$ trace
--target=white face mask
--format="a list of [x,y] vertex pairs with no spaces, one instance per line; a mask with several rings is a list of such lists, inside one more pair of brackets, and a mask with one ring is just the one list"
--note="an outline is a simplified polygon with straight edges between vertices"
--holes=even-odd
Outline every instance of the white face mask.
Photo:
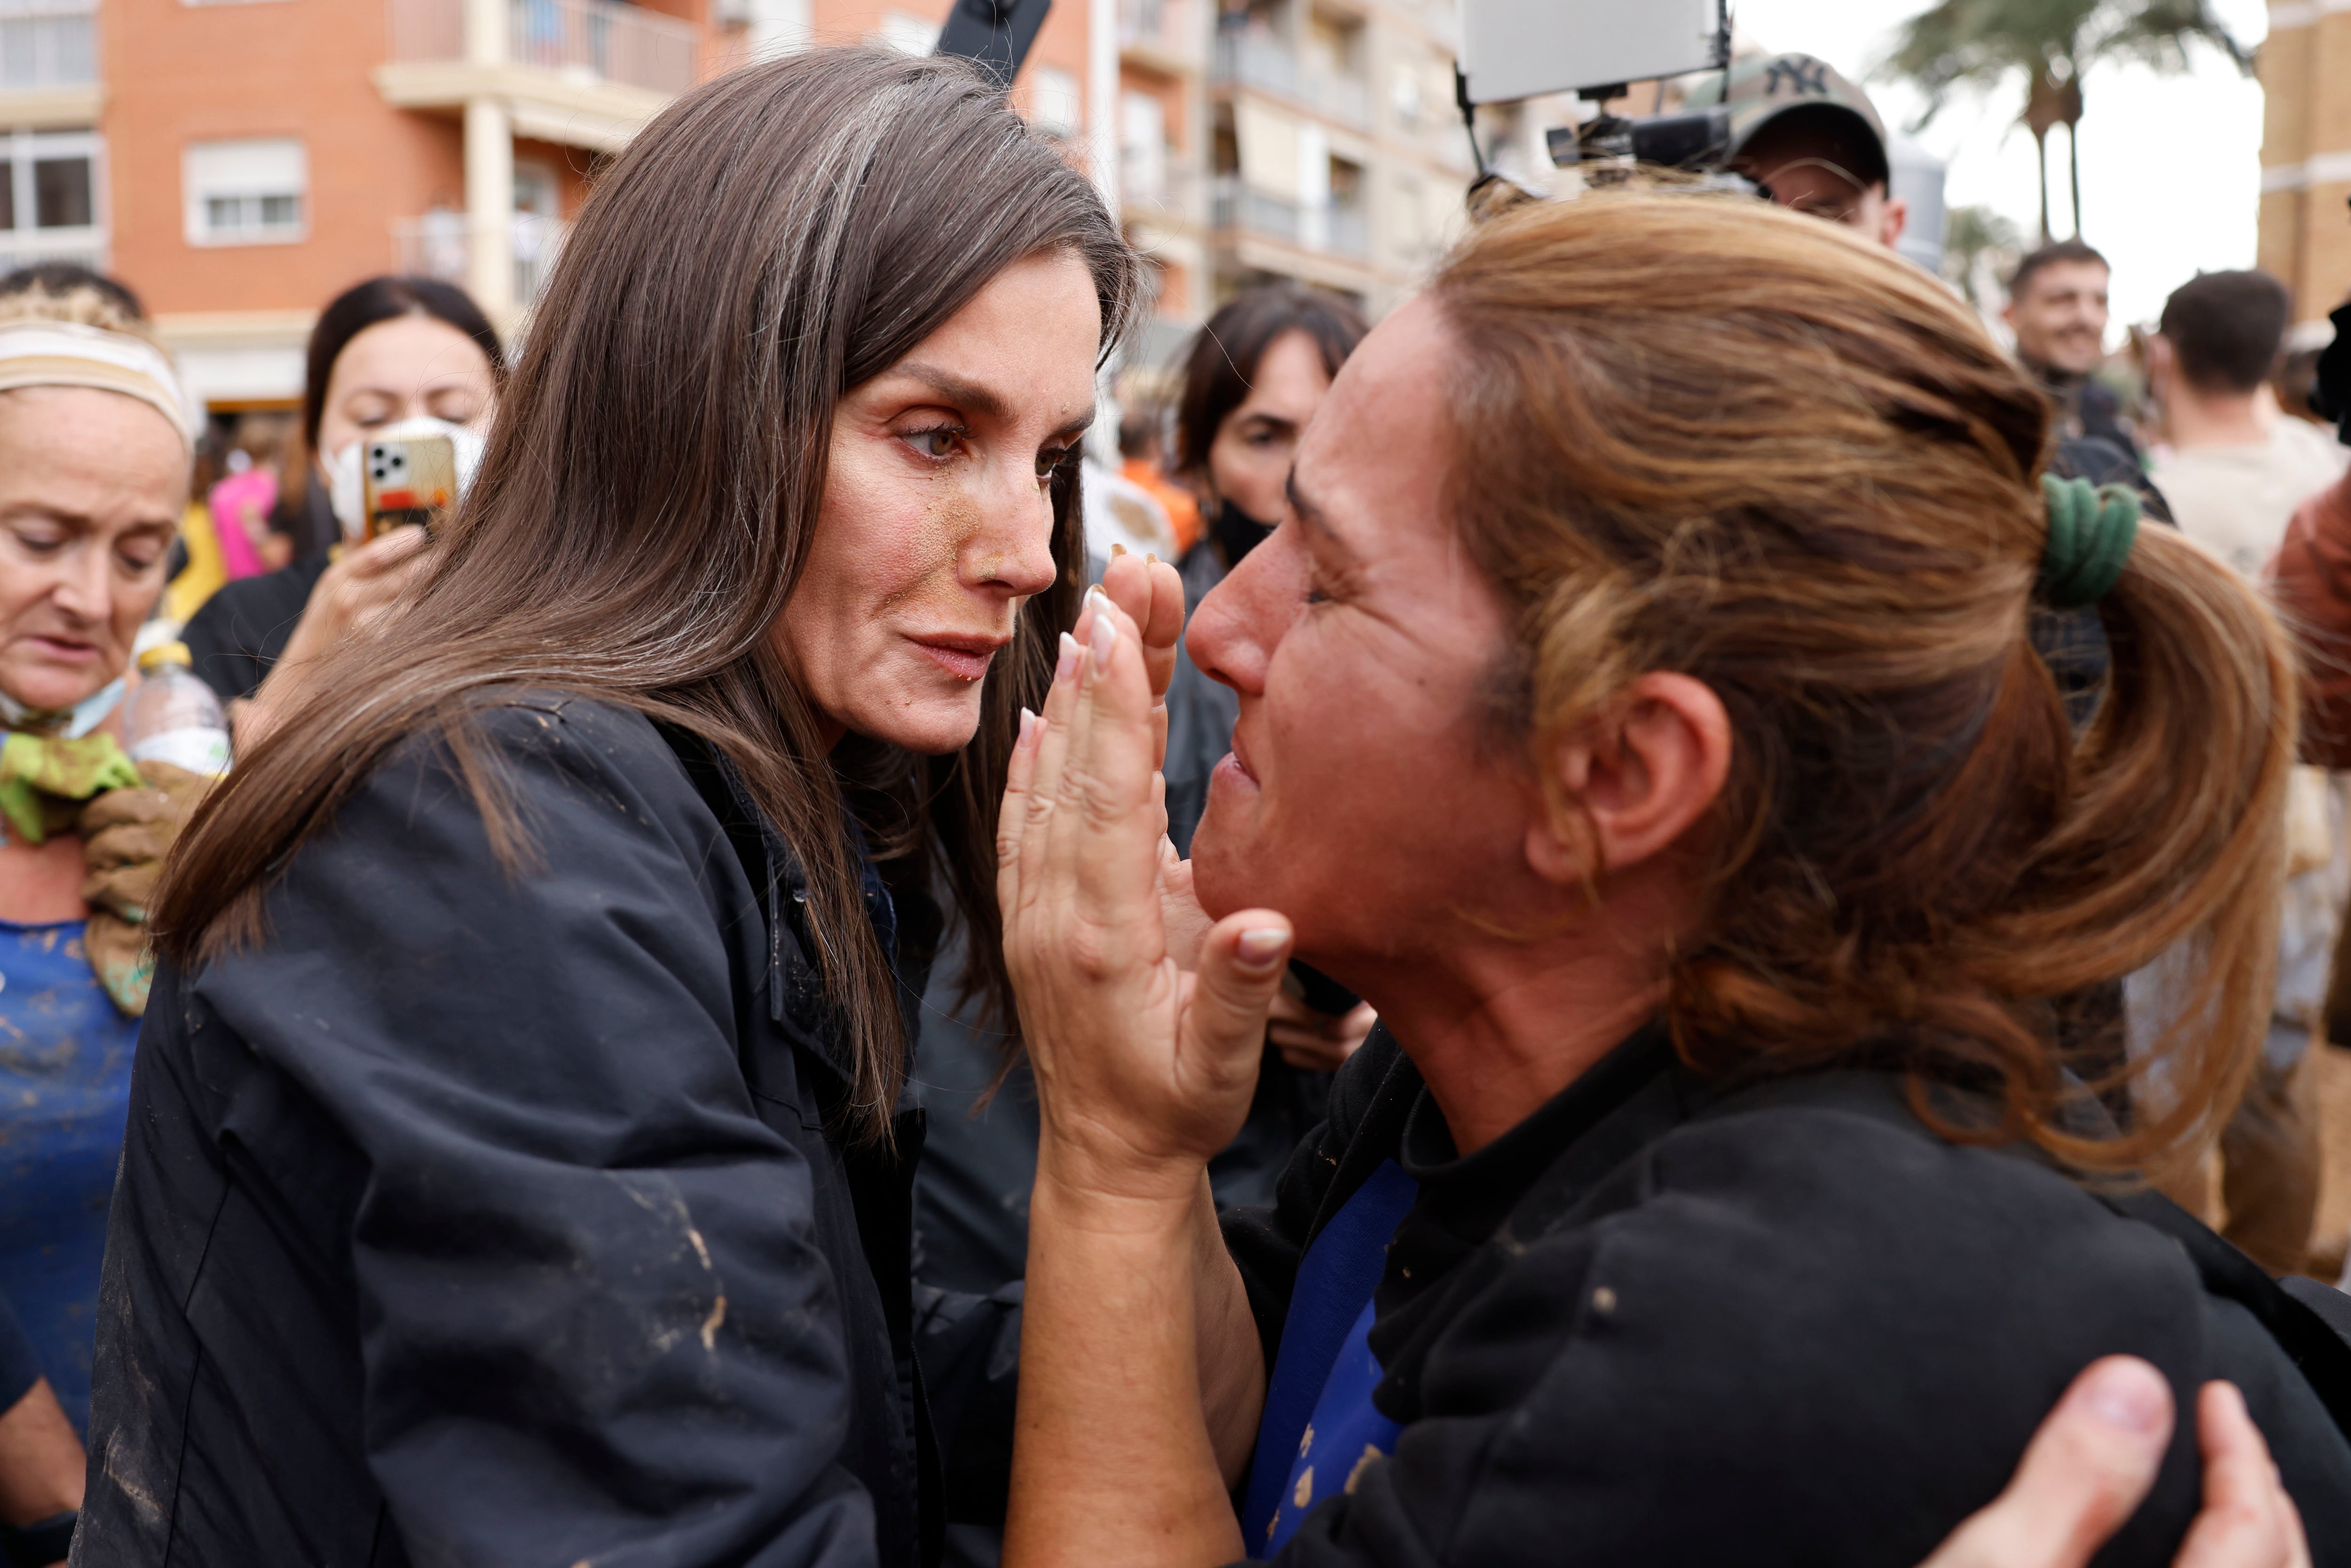
[[357,542],[365,536],[366,523],[362,466],[365,447],[371,442],[442,435],[452,440],[459,498],[468,490],[480,464],[486,444],[484,437],[474,429],[426,415],[401,421],[368,432],[333,454],[329,465],[330,507],[347,541]]
[[41,731],[77,740],[93,732],[107,718],[127,692],[127,679],[120,677],[62,714],[46,714],[29,708],[0,691],[0,722],[9,728],[24,727],[37,719]]

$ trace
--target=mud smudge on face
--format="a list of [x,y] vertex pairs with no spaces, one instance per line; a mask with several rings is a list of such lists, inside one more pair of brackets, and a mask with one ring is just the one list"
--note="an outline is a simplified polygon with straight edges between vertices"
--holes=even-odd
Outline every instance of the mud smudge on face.
[[943,586],[951,589],[955,582],[963,542],[982,528],[983,520],[978,504],[960,486],[942,483],[925,501],[920,537],[909,541],[908,554],[924,562],[922,568],[883,597],[876,608],[881,617],[924,599]]

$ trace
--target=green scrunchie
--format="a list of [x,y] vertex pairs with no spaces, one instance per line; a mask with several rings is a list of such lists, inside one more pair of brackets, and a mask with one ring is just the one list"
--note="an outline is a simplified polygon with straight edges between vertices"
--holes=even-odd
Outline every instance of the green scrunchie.
[[2141,514],[2140,497],[2129,486],[2116,484],[2095,487],[2085,479],[2042,476],[2048,523],[2047,539],[2036,585],[2036,594],[2053,608],[2071,609],[2095,604],[2114,588],[2134,545]]
[[83,801],[112,789],[139,787],[145,782],[112,735],[98,733],[73,739],[10,731],[0,744],[0,817],[5,817],[10,834],[26,843],[41,844],[46,837],[42,796]]

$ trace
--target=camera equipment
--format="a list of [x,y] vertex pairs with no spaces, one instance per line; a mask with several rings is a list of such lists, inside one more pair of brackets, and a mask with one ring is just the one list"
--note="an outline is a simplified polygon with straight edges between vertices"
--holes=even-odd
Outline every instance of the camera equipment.
[[935,54],[964,57],[976,62],[1003,87],[1008,88],[1033,43],[1050,9],[1050,0],[957,0],[943,26]]
[[1644,0],[1629,6],[1619,0],[1462,0],[1461,98],[1466,106],[1502,102],[1571,90],[1596,99],[1620,95],[1627,82],[1667,78],[1729,65],[1730,35],[1727,0]]
[[[1623,96],[1630,81],[1663,78],[1729,66],[1730,31],[1728,0],[1655,0],[1635,10],[1592,0],[1463,0],[1463,62],[1457,71],[1457,97],[1466,122],[1473,123],[1475,106],[1570,90],[1595,103]],[[1719,104],[1692,112],[1633,119],[1604,113],[1578,126],[1549,131],[1546,141],[1554,164],[1591,163],[1626,171],[1637,163],[1710,172],[1720,169],[1730,151],[1734,127],[1728,105]],[[1473,131],[1472,141],[1482,175],[1486,168]]]
[[1635,119],[1604,114],[1580,126],[1554,128],[1546,132],[1546,144],[1554,164],[1562,167],[1583,162],[1629,160],[1637,163],[1696,171],[1719,169],[1727,159],[1732,131],[1729,108],[1719,104],[1694,111]]

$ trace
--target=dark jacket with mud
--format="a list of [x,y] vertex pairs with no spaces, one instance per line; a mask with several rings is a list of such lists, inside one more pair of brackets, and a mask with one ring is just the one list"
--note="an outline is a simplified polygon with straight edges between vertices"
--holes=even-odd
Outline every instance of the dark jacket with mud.
[[[1899,1075],[1856,1070],[1737,1087],[1710,1084],[1677,1064],[1660,1030],[1645,1030],[1502,1137],[1464,1157],[1413,1064],[1382,1028],[1337,1075],[1328,1118],[1284,1173],[1277,1207],[1225,1219],[1271,1364],[1281,1350],[1304,1249],[1388,1160],[1418,1184],[1380,1260],[1368,1344],[1384,1375],[1373,1403],[1404,1428],[1388,1458],[1326,1466],[1319,1503],[1277,1559],[1290,1568],[1482,1568],[1567,1564],[1913,1564],[2005,1485],[2035,1427],[2081,1368],[2107,1353],[2136,1354],[2162,1368],[2184,1413],[2207,1378],[2236,1382],[2273,1449],[2320,1564],[2351,1562],[2351,1446],[2287,1343],[2262,1317],[2274,1286],[2210,1232],[2168,1231],[2137,1217],[2144,1196],[2105,1202],[2042,1162],[2005,1149],[1945,1142],[1916,1118]],[[2180,1419],[2148,1500],[2095,1561],[2104,1568],[2168,1568],[2201,1499],[2193,1416]],[[2345,1348],[2315,1315],[2304,1327]]]
[[[797,865],[710,750],[627,711],[580,700],[518,696],[483,716],[538,857],[510,875],[438,740],[410,742],[291,861],[267,898],[268,937],[186,975],[164,966],[145,1020],[103,1281],[89,1492],[75,1561],[119,1564],[909,1564],[935,1560],[952,1473],[1000,1506],[1016,1308],[914,1293],[910,1279],[910,1173],[923,1136],[919,1111],[901,1114],[894,1155],[837,1137],[845,1061],[802,936]],[[937,920],[872,880],[867,902],[915,996]]]

